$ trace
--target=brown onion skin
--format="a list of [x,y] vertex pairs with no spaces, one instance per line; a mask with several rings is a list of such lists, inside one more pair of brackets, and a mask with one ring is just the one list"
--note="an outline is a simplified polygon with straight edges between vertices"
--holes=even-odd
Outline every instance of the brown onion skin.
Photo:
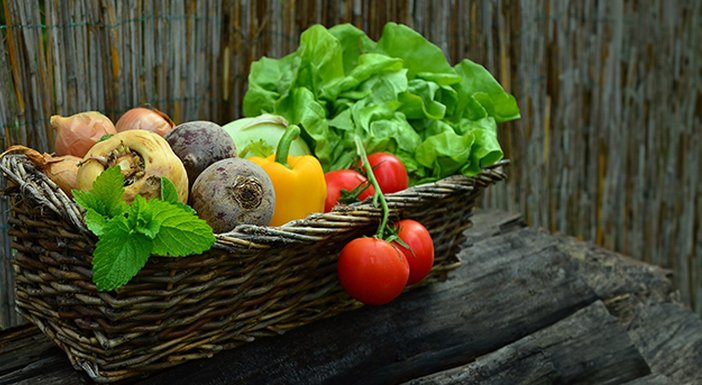
[[164,113],[156,109],[152,109],[141,107],[137,107],[129,110],[120,117],[115,126],[117,132],[138,129],[153,132],[163,137],[171,131],[175,125],[171,119]]
[[83,157],[93,145],[105,135],[112,134],[116,134],[116,129],[111,120],[101,113],[94,111],[88,111],[79,113],[66,117],[55,115],[50,117],[50,123],[55,132],[56,137],[55,146],[55,152],[57,156],[70,155],[79,157]]
[[70,155],[56,157],[47,153],[41,153],[31,148],[20,145],[13,145],[0,154],[0,159],[5,156],[11,154],[21,154],[26,156],[36,167],[47,175],[70,198],[72,197],[72,190],[78,187],[77,177],[79,164],[83,159]]
[[52,157],[47,159],[47,165],[44,170],[47,176],[59,186],[66,194],[70,198],[72,198],[72,190],[78,187],[77,179],[78,171],[78,166],[82,159],[78,157],[70,155],[58,157]]

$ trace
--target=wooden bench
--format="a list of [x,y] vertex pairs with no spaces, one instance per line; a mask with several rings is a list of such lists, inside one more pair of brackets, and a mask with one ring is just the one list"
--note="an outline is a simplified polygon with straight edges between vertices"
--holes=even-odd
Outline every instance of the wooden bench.
[[[477,211],[473,228],[467,231],[468,241],[460,256],[464,264],[450,275],[447,281],[405,293],[399,299],[384,307],[367,307],[291,331],[279,337],[258,340],[238,349],[222,352],[210,359],[190,362],[145,379],[131,381],[140,384],[414,384],[617,384],[640,385],[665,384],[702,384],[702,321],[680,302],[667,271],[569,238],[526,227],[519,216],[495,211]],[[71,367],[66,357],[31,325],[0,332],[0,384],[89,384],[89,379]]]

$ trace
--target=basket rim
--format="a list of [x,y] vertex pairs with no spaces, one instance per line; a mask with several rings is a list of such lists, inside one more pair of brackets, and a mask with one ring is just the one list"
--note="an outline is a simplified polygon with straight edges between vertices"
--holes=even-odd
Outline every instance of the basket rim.
[[[327,213],[314,213],[305,218],[288,222],[280,226],[266,226],[247,224],[239,224],[230,231],[215,234],[216,241],[213,247],[232,251],[237,250],[266,249],[283,244],[307,244],[321,241],[340,231],[345,231],[345,224],[353,223],[362,225],[370,224],[382,215],[381,209],[374,206],[370,197],[365,200],[347,205],[339,205]],[[84,222],[84,211],[23,154],[9,154],[0,159],[0,169],[4,177],[14,182],[22,193],[30,196],[39,204],[55,212],[82,233],[94,237]],[[419,206],[424,199],[437,199],[448,195],[455,191],[468,191],[483,188],[507,178],[505,167],[511,163],[508,159],[503,159],[490,166],[482,168],[479,174],[474,176],[454,175],[432,182],[415,185],[401,191],[385,195],[388,206],[394,214],[408,206]]]

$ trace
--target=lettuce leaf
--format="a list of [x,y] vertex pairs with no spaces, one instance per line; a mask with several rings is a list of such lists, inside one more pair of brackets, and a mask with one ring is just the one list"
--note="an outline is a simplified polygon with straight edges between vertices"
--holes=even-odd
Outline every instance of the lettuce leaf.
[[515,98],[506,92],[485,68],[467,59],[451,67],[441,49],[407,26],[388,22],[378,42],[373,41],[361,30],[349,24],[341,24],[328,29],[316,24],[301,34],[299,49],[279,59],[263,58],[252,64],[243,109],[246,116],[272,113],[284,116],[289,122],[302,128],[302,136],[326,170],[345,168],[354,163],[355,153],[354,136],[360,135],[368,152],[385,151],[394,153],[405,163],[413,183],[432,181],[454,174],[475,175],[504,156],[497,139],[497,124],[520,118],[519,111]]
[[343,62],[344,73],[350,73],[358,64],[358,60],[362,54],[375,51],[376,43],[369,38],[363,31],[350,24],[340,24],[329,29],[329,33],[333,35],[338,40],[341,45]]
[[429,80],[442,79],[449,79],[454,83],[460,81],[460,78],[449,64],[445,56],[439,47],[430,43],[417,32],[406,26],[390,22],[385,25],[382,35],[377,44],[377,51],[388,56],[402,59],[408,71],[407,76],[410,80],[415,78],[419,73],[423,74],[423,78],[430,77],[437,77]]
[[[500,85],[484,67],[469,60],[465,59],[455,66],[456,71],[461,75],[461,82],[456,88],[460,100],[463,99],[471,101],[467,104],[473,108],[479,108],[475,103],[476,102],[486,111],[482,111],[473,117],[480,115],[483,117],[488,116],[494,117],[496,122],[500,123],[521,118],[520,117],[518,106],[514,97],[504,91]],[[462,115],[462,110],[457,112]]]

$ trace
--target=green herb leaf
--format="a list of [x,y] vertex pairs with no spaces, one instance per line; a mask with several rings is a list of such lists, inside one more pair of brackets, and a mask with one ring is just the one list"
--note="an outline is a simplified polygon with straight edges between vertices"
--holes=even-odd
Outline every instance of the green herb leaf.
[[127,206],[123,199],[124,189],[124,178],[119,167],[111,167],[102,172],[95,180],[91,190],[86,192],[77,190],[73,190],[74,199],[77,204],[86,209],[90,209],[94,210],[100,214],[109,218],[119,215],[127,210]]
[[95,210],[88,208],[86,211],[85,219],[86,225],[95,235],[99,236],[103,234],[105,226],[108,224],[109,219],[99,213]]
[[161,200],[168,202],[173,203],[179,202],[179,197],[175,186],[171,180],[164,176],[161,179]]
[[146,199],[139,195],[137,195],[131,205],[128,214],[128,225],[131,230],[147,236],[151,239],[154,239],[159,231],[160,227],[160,220],[154,217],[149,205]]
[[126,218],[117,216],[107,223],[93,253],[93,281],[99,291],[108,291],[123,286],[133,278],[143,267],[150,256],[153,245],[153,241],[145,235],[137,232],[131,232]]
[[101,215],[109,216],[108,211],[105,205],[96,195],[89,192],[84,192],[79,190],[73,189],[72,192],[74,201],[80,206],[86,210],[91,210]]
[[112,134],[107,134],[102,136],[101,136],[99,140],[95,143],[98,143],[106,140],[112,137],[114,135]]
[[170,256],[181,256],[203,252],[211,247],[215,240],[212,229],[202,220],[197,217],[194,209],[179,201],[176,187],[167,177],[161,178],[161,200],[155,199],[148,201],[140,195],[136,195],[130,206],[123,200],[124,186],[124,179],[118,167],[113,167],[106,170],[97,177],[90,192],[73,190],[74,201],[86,210],[85,221],[88,228],[99,237],[93,256],[93,281],[99,291],[111,290],[125,285],[142,269],[151,254]]
[[174,204],[179,207],[192,214],[196,214],[196,211],[190,206],[181,202],[180,202],[176,187],[167,177],[161,177],[161,200],[167,202]]
[[199,218],[192,213],[185,210],[181,206],[158,200],[152,200],[148,202],[148,207],[153,218],[157,218],[160,223],[160,227],[158,233],[153,241],[153,254],[163,256],[168,256],[175,257],[201,253],[207,250],[214,244],[215,240],[212,228],[203,220]]

